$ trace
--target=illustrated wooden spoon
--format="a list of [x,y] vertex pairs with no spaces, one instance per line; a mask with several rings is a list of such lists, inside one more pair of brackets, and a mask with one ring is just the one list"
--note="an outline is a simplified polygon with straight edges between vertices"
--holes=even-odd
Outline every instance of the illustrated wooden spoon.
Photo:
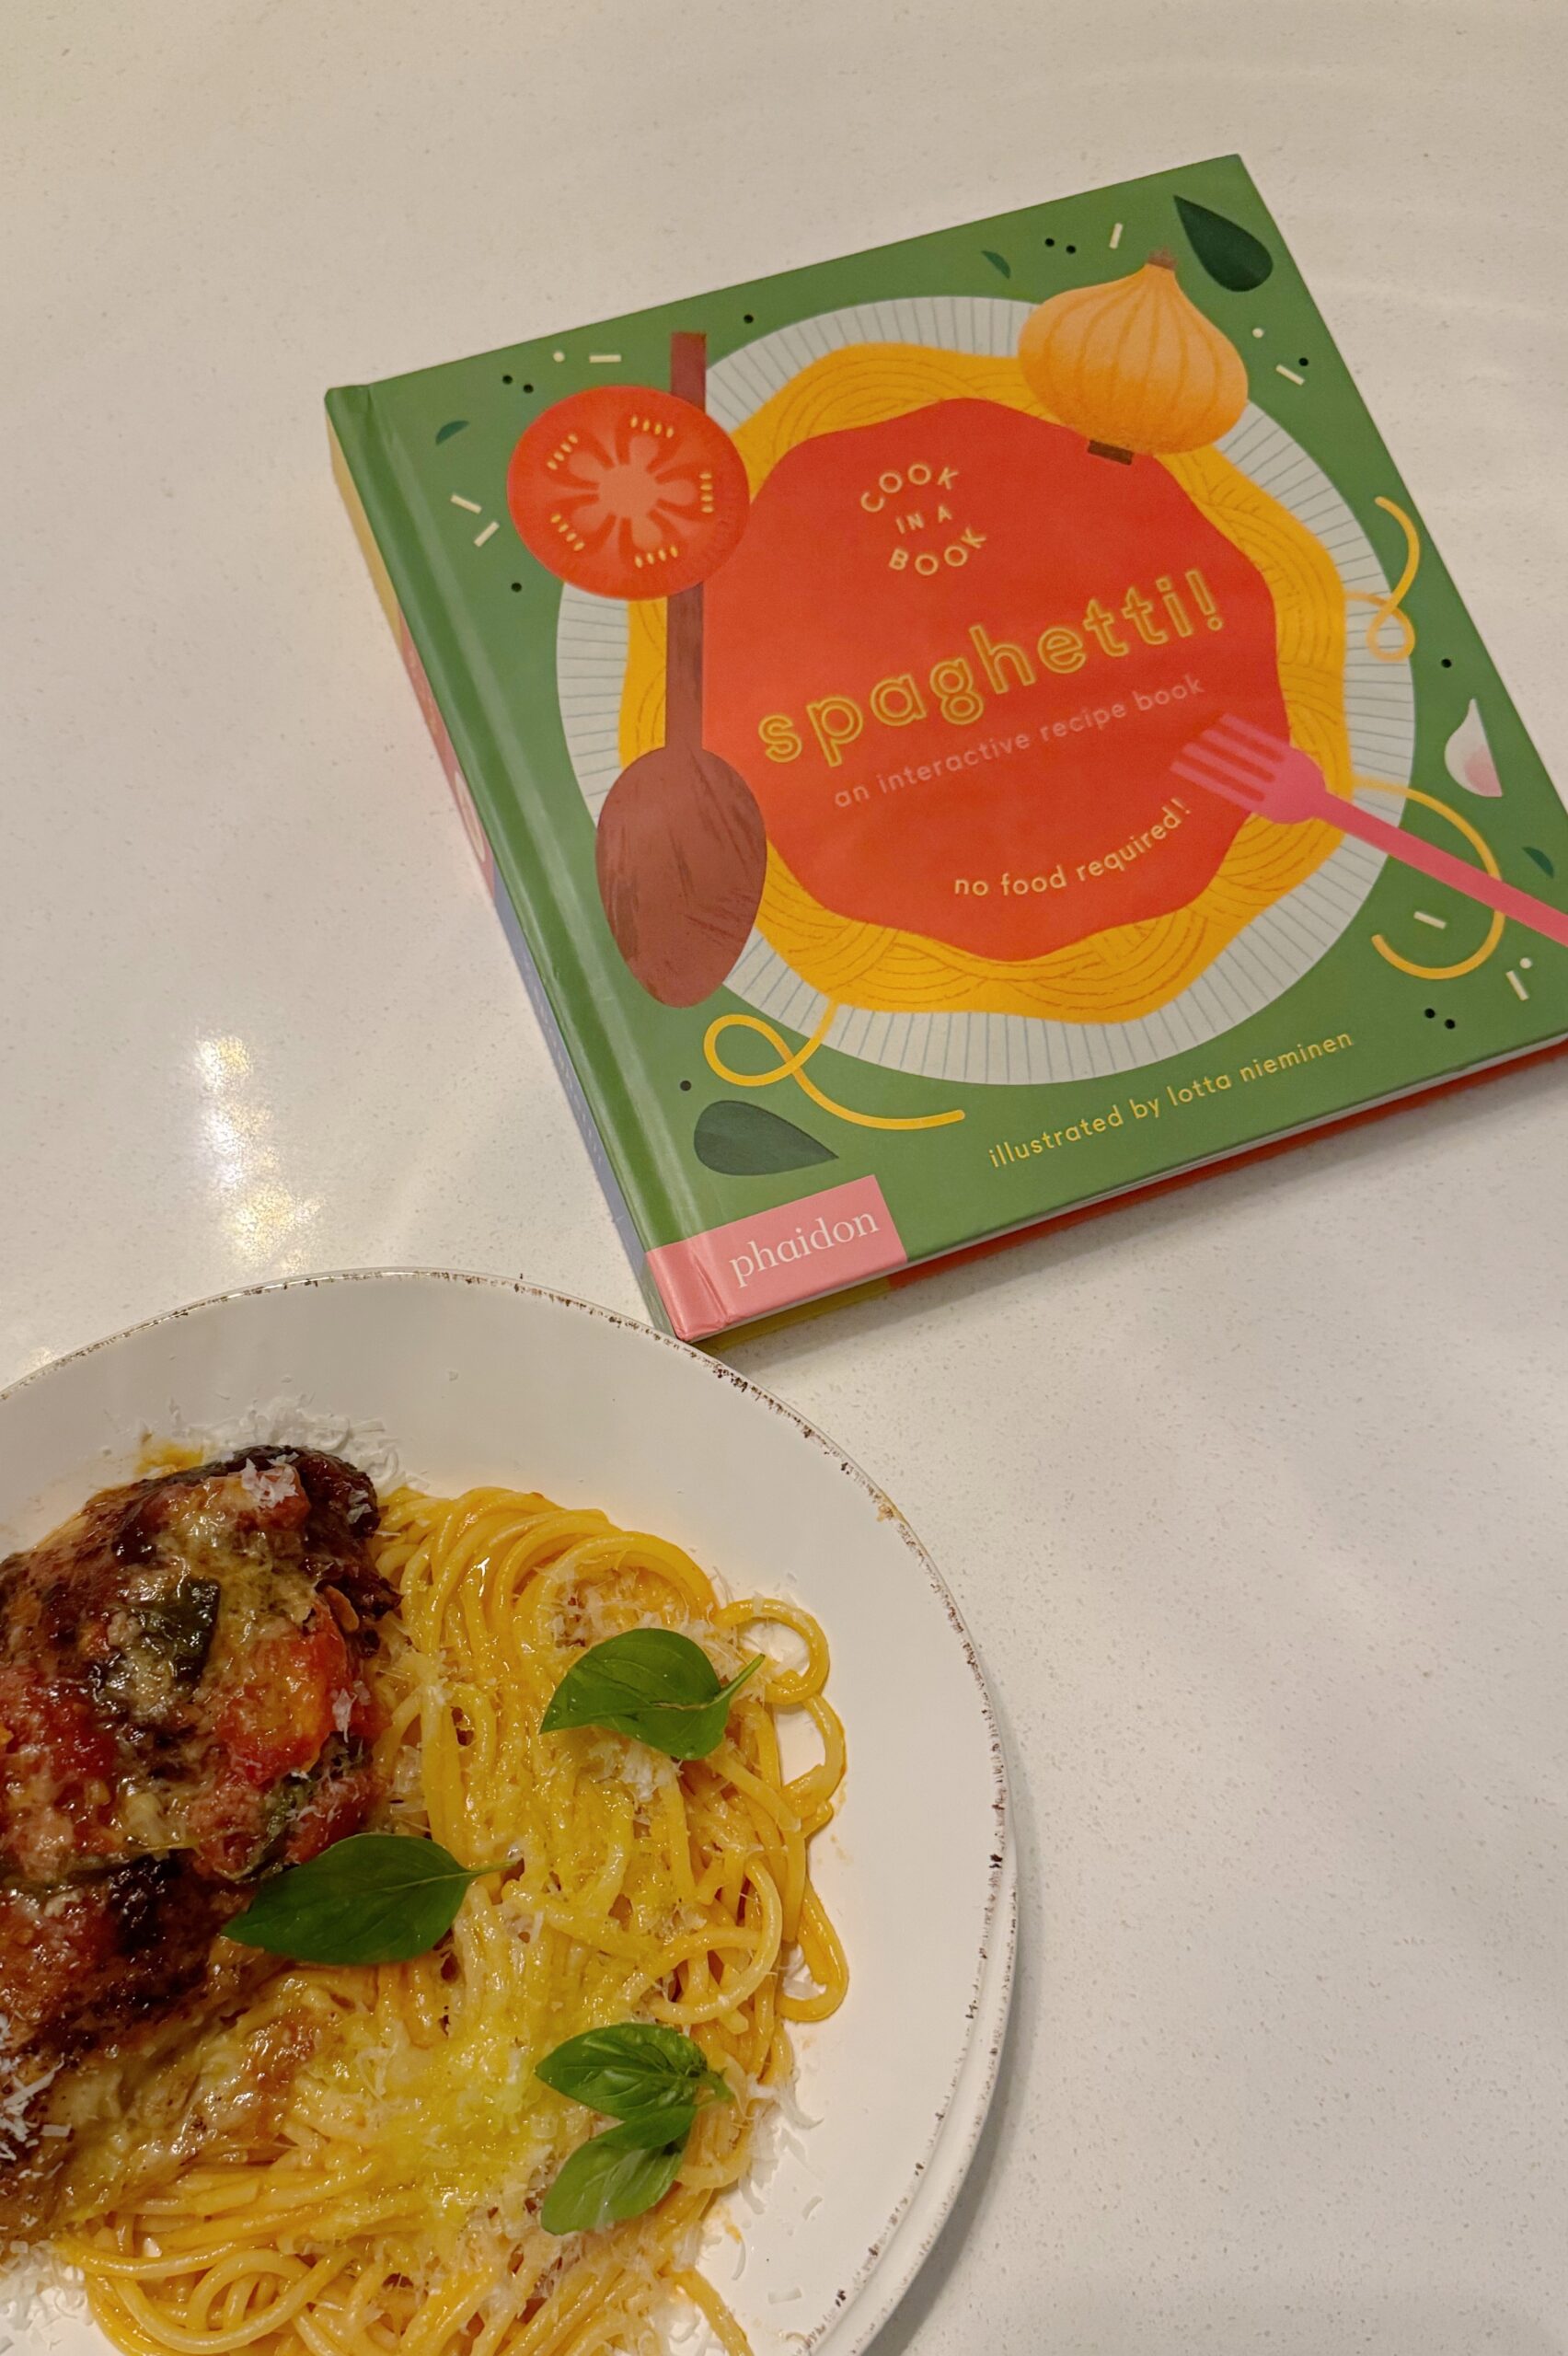
[[755,800],[741,773],[703,745],[703,581],[731,553],[744,528],[750,498],[739,453],[706,410],[706,344],[699,333],[672,335],[670,394],[636,387],[597,387],[554,405],[519,441],[509,475],[508,499],[520,536],[554,572],[595,594],[639,599],[666,599],[666,700],[663,745],[634,760],[617,780],[600,813],[594,860],[602,905],[621,955],[641,987],[663,1004],[686,1007],[709,996],[723,982],[751,933],[767,872],[767,834]]

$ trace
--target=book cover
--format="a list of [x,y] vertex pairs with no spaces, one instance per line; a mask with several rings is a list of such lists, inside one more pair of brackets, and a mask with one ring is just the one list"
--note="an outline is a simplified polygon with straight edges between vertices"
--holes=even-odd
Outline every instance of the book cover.
[[1562,803],[1241,161],[1228,156],[327,396],[338,475],[475,849],[655,1316],[686,1338],[706,1338],[847,1288],[880,1281],[1562,1043],[1568,1031],[1568,829]]

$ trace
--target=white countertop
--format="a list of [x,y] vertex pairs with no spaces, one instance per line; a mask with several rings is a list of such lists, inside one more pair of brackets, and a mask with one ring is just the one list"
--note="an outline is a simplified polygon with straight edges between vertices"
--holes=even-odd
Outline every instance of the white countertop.
[[[1071,11],[1036,0],[797,0],[791,8],[388,0],[174,0],[117,11],[75,4],[17,12],[7,29],[0,788],[0,1380],[184,1298],[312,1266],[419,1262],[519,1273],[628,1309],[639,1301],[329,479],[320,392],[642,303],[1235,147],[1259,178],[1555,774],[1567,780],[1568,22],[1560,0],[1127,0]],[[893,1491],[947,1570],[993,1670],[1013,1743],[1026,1884],[1020,1996],[994,2122],[959,2213],[878,2356],[1543,2356],[1568,2349],[1568,1072],[1525,1073],[748,1346],[736,1358],[827,1427]]]

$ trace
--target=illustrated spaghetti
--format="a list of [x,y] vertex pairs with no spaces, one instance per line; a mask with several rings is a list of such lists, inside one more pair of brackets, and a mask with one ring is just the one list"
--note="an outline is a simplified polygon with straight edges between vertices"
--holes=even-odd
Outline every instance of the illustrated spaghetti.
[[[513,1861],[470,1888],[449,1942],[410,1963],[370,1968],[292,1967],[272,1979],[234,2026],[211,2035],[185,2131],[158,2165],[63,2241],[109,2339],[133,2356],[659,2356],[674,2305],[695,2304],[729,2356],[746,2356],[744,2332],[694,2265],[704,2213],[748,2169],[755,2130],[792,2078],[791,2024],[825,2018],[846,1994],[846,1958],[809,1876],[809,1842],[832,1815],[846,1761],[841,1726],[824,1695],[829,1656],[820,1627],[792,1603],[725,1600],[677,1547],[536,1496],[490,1487],[444,1500],[400,1489],[387,1501],[374,1554],[401,1597],[381,1672],[394,1827],[432,1835],[467,1864]],[[554,2238],[538,2224],[538,2203],[564,2159],[604,2122],[536,2080],[535,2062],[572,2035],[635,2018],[666,2024],[696,2038],[735,2097],[702,2111],[673,2190],[648,2213],[604,2232]],[[539,1722],[557,1684],[588,1645],[652,1624],[691,1635],[727,1678],[750,1657],[761,1624],[791,1632],[800,1665],[767,1664],[741,1692],[718,1750],[686,1763],[594,1728],[543,1736]],[[809,1720],[820,1758],[790,1776],[780,1757],[780,1713]]]
[[[1106,929],[1036,956],[1003,961],[927,935],[842,914],[822,903],[772,846],[756,926],[786,964],[835,1005],[893,1012],[991,1012],[1088,1023],[1130,1022],[1165,1005],[1193,983],[1251,921],[1317,871],[1342,837],[1320,821],[1287,828],[1248,817],[1212,880],[1187,907]],[[1318,761],[1332,792],[1348,796],[1355,791],[1344,699],[1345,593],[1332,556],[1306,525],[1215,448],[1159,458],[1200,514],[1250,560],[1266,585],[1274,608],[1277,676],[1294,742]],[[978,398],[1053,422],[1013,359],[889,343],[847,347],[811,363],[734,431],[755,499],[781,459],[812,437],[869,425],[946,400]],[[623,766],[663,740],[663,606],[632,605],[618,740]],[[1398,605],[1414,569],[1412,562],[1369,627],[1405,622]]]

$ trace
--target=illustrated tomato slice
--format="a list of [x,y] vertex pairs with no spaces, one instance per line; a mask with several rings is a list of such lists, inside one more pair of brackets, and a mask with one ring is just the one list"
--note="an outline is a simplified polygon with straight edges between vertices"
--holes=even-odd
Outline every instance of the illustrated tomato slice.
[[703,410],[667,392],[640,386],[594,387],[558,401],[526,430],[513,451],[506,494],[515,529],[530,551],[553,572],[574,586],[603,595],[634,599],[666,597],[708,578],[732,552],[744,529],[750,497],[743,460],[727,433]]

